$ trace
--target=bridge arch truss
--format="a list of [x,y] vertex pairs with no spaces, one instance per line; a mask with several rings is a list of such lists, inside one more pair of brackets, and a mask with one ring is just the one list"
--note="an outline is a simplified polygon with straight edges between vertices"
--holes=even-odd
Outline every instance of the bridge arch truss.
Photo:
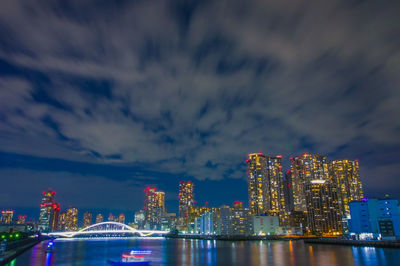
[[170,232],[169,231],[151,230],[138,230],[127,225],[122,223],[111,221],[106,221],[108,222],[103,222],[91,225],[78,231],[57,232],[53,232],[46,234],[54,237],[64,237],[71,238],[79,236],[99,235],[120,234],[129,234],[134,235],[136,234],[142,237],[146,237],[151,236],[155,234],[160,235],[164,235]]

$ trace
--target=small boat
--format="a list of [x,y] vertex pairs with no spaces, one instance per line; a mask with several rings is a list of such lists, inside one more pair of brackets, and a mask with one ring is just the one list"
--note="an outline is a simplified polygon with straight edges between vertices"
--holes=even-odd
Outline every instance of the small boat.
[[50,241],[47,246],[46,253],[51,253],[53,250],[54,246],[54,242],[52,241]]
[[112,265],[149,265],[151,261],[145,258],[146,255],[150,255],[152,251],[146,250],[133,250],[128,254],[122,254],[122,257],[120,261],[107,260],[108,263]]

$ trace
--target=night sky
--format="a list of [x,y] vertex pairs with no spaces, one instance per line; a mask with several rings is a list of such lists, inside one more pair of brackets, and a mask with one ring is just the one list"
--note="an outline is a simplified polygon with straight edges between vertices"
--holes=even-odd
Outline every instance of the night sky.
[[199,206],[208,201],[211,206],[229,205],[235,200],[243,200],[247,205],[246,156],[252,152],[262,152],[268,155],[283,155],[284,171],[289,167],[288,157],[306,152],[326,155],[331,160],[344,158],[359,159],[361,176],[366,195],[383,197],[386,193],[400,199],[400,8],[399,1],[363,1],[359,0],[327,1],[228,1],[222,0],[204,1],[30,1],[2,0],[0,4],[0,208],[11,208],[38,219],[41,191],[51,187],[57,192],[56,198],[63,208],[73,205],[82,210],[125,212],[131,221],[133,212],[143,207],[143,189],[150,184],[166,192],[168,211],[177,212],[178,180],[192,180],[195,184],[195,197]]

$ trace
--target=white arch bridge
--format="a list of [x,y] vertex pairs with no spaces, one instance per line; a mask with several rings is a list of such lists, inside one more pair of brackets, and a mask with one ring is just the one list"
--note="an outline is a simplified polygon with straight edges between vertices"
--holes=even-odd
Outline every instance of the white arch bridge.
[[125,224],[117,222],[107,221],[109,222],[103,222],[91,225],[78,231],[55,232],[47,233],[48,236],[55,237],[65,237],[69,238],[81,236],[107,236],[130,235],[137,235],[142,237],[146,237],[154,235],[161,235],[159,236],[165,235],[169,233],[169,231],[153,230],[138,230],[131,227]]

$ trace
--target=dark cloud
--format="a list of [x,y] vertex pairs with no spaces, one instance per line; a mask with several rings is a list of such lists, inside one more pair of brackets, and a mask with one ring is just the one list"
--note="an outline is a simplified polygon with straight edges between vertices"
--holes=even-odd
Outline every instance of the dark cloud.
[[[331,159],[343,157],[360,158],[365,186],[373,185],[378,173],[388,173],[378,177],[389,181],[400,173],[396,158],[400,156],[400,116],[398,12],[398,2],[354,1],[188,1],[119,1],[115,2],[65,1],[2,1],[0,11],[0,68],[4,74],[0,75],[0,151],[99,164],[143,164],[144,168],[204,180],[213,180],[245,177],[243,161],[248,152],[261,151],[273,155],[291,155],[306,151],[328,154]],[[378,157],[389,149],[393,156],[378,162]],[[400,189],[399,181],[392,185]]]

